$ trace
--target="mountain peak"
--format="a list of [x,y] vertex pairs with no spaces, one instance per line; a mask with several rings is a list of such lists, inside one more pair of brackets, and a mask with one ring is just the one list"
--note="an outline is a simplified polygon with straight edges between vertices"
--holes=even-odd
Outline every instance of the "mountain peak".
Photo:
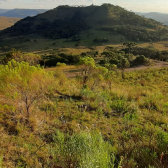
[[[162,29],[163,34],[167,30],[164,26],[155,20],[147,19],[138,15],[133,12],[128,11],[121,7],[110,4],[105,3],[100,6],[93,6],[95,5],[87,6],[67,6],[69,5],[58,6],[58,7],[41,14],[23,19],[10,28],[2,32],[1,34],[8,34],[11,36],[26,36],[30,34],[35,34],[49,38],[55,38],[53,39],[64,38],[68,38],[77,34],[78,34],[84,30],[91,29],[95,30],[108,31],[114,34],[123,34],[124,30],[128,39],[129,30],[131,32],[130,37],[134,36],[133,40],[138,40],[141,34],[140,40],[158,39],[153,37],[154,31],[159,31],[159,36]],[[140,35],[136,32],[141,31]]]

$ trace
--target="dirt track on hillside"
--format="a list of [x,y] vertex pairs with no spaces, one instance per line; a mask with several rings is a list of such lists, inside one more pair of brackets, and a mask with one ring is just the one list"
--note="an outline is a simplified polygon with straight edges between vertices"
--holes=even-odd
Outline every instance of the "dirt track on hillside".
[[[144,66],[144,65],[131,68],[129,68],[125,69],[125,72],[129,72],[134,71],[143,70],[147,69],[160,68],[168,67],[168,62],[166,62],[154,60],[152,63],[153,65],[148,66]],[[67,77],[70,78],[77,77],[75,76],[80,74],[80,69],[74,68],[75,69],[71,69],[70,72],[68,69],[64,71]]]
[[157,68],[161,68],[168,67],[168,62],[158,61],[154,60],[153,63],[155,65],[145,66],[144,65],[132,68],[128,68],[124,71],[128,72],[140,70],[150,69]]

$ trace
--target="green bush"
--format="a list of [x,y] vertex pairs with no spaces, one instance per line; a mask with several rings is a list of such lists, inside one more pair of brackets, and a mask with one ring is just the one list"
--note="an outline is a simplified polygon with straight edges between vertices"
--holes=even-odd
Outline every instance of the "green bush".
[[147,58],[143,55],[139,55],[141,56],[137,56],[135,60],[133,61],[133,65],[145,65],[149,64],[149,62],[148,58]]
[[65,63],[61,63],[59,62],[58,61],[57,66],[62,67],[66,66],[66,64]]
[[94,168],[98,167],[103,168],[113,168],[114,166],[114,155],[112,154],[113,150],[112,146],[108,143],[104,141],[101,134],[93,134],[85,132],[76,133],[70,136],[66,136],[58,131],[56,135],[54,135],[54,141],[53,146],[54,144],[54,155],[57,165],[57,166],[70,167],[90,168]]

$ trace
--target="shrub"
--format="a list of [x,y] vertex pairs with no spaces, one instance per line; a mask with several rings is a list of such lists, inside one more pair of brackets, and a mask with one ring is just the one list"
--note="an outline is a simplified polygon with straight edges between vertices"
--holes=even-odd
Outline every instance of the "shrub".
[[65,63],[61,63],[59,62],[58,61],[57,66],[62,67],[66,66],[66,64]]
[[147,58],[143,55],[139,55],[141,56],[137,56],[135,60],[133,61],[133,65],[145,65],[149,64],[149,62],[148,58]]
[[54,135],[54,140],[55,150],[54,148],[56,162],[57,166],[70,167],[92,168],[96,167],[109,168],[115,167],[114,166],[114,156],[112,155],[113,149],[112,151],[112,146],[108,143],[104,141],[101,134],[93,134],[84,132],[76,133],[70,136],[65,136],[63,133],[57,132],[57,135]]
[[25,117],[29,120],[31,113],[31,109],[34,105],[34,104],[38,102],[43,98],[44,98],[46,92],[51,88],[53,84],[54,76],[49,72],[45,72],[45,70],[40,68],[40,67],[31,66],[30,67],[28,63],[24,62],[19,63],[14,60],[11,61],[7,63],[9,64],[5,66],[3,65],[0,66],[0,94],[2,94],[3,100],[4,103],[11,106],[15,109],[13,112],[9,111],[12,115],[16,115],[19,113],[24,113],[25,111]]

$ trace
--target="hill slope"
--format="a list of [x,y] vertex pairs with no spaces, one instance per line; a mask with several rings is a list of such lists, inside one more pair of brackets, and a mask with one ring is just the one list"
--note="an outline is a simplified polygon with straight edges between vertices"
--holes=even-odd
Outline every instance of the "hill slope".
[[10,10],[11,9],[1,9],[0,7],[0,14],[3,13],[4,13]]
[[10,10],[3,13],[0,13],[0,16],[11,17],[24,18],[28,16],[35,16],[36,15],[44,12],[48,10],[44,9],[12,9],[14,10]]
[[1,22],[0,26],[0,30],[6,29],[6,28],[10,27],[20,20],[20,18],[12,18],[4,17],[0,17],[0,24]]
[[[58,39],[59,38],[68,38],[79,33],[84,30],[90,29],[99,30],[103,32],[108,32],[115,35],[121,35],[125,38],[129,40],[136,41],[158,41],[162,39],[167,38],[166,33],[168,33],[168,29],[158,22],[151,19],[147,19],[135,14],[135,13],[127,11],[119,6],[115,6],[110,4],[104,4],[101,6],[75,7],[65,6],[60,6],[54,9],[38,15],[34,17],[28,17],[20,21],[16,24],[10,28],[2,32],[1,35],[20,36],[26,36],[30,34],[34,34],[50,38]],[[103,42],[107,39],[99,39],[99,36],[94,42]]]

